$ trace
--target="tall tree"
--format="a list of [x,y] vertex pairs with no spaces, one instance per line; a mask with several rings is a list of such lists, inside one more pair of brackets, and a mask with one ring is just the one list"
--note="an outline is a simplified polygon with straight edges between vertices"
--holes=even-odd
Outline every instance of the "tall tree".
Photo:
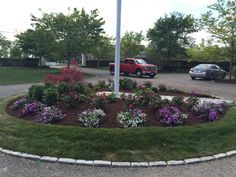
[[23,53],[21,47],[20,47],[18,42],[16,41],[12,42],[12,43],[10,47],[10,58],[22,58],[23,57]]
[[230,59],[230,79],[231,81],[232,73],[232,62],[236,60],[236,0],[217,0],[217,2],[209,6],[208,5],[209,11],[202,15],[201,23],[205,28],[208,32],[212,34],[212,37],[218,39],[218,42],[225,45],[228,55],[227,55]]
[[143,37],[142,32],[126,32],[122,38],[121,39],[121,53],[122,57],[135,57],[140,54],[140,52],[144,51],[145,47],[140,43],[144,40],[144,35]]
[[9,51],[9,50],[11,43],[9,40],[7,40],[5,36],[3,36],[0,32],[0,57],[8,57]]
[[189,33],[190,34],[197,31],[197,27],[195,21],[195,19],[190,15],[186,16],[180,13],[176,12],[170,14],[170,16],[166,15],[165,16],[158,19],[155,24],[154,27],[148,30],[147,37],[149,39],[150,43],[150,47],[154,49],[156,53],[160,53],[165,58],[169,61],[171,58],[175,58],[178,56],[185,56],[186,54],[186,47],[190,45],[191,45],[191,37],[189,37]]
[[43,29],[47,31],[51,31],[55,37],[57,42],[65,49],[65,54],[67,58],[69,67],[71,57],[75,57],[83,53],[86,53],[93,49],[93,46],[99,38],[104,31],[102,25],[105,23],[103,19],[98,16],[98,10],[93,10],[87,14],[83,8],[80,12],[75,8],[71,14],[70,10],[68,15],[64,15],[63,13],[52,13],[50,14],[42,13],[42,18],[38,18],[32,15],[32,20],[37,28]]
[[224,60],[225,50],[226,50],[225,47],[221,47],[213,43],[212,40],[207,40],[206,42],[203,38],[202,41],[199,45],[195,46],[192,47],[187,49],[187,54],[189,59],[197,60],[210,61],[220,61]]

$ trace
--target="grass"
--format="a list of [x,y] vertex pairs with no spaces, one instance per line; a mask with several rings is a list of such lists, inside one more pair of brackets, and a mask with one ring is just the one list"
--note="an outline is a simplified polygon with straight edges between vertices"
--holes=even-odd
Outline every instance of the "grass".
[[229,111],[225,117],[219,121],[212,123],[198,125],[190,127],[164,128],[143,128],[121,129],[97,129],[60,126],[56,125],[42,125],[24,121],[10,116],[5,113],[5,108],[10,98],[0,100],[0,147],[12,150],[30,153],[32,154],[81,159],[93,160],[98,159],[116,161],[153,161],[160,160],[181,159],[195,157],[205,156],[236,149],[236,108]]
[[[20,84],[25,83],[35,83],[43,81],[46,75],[49,74],[59,74],[60,72],[60,70],[59,69],[41,68],[37,68],[19,67],[0,67],[0,85]],[[84,74],[84,77],[85,79],[93,76],[94,75],[88,74]]]

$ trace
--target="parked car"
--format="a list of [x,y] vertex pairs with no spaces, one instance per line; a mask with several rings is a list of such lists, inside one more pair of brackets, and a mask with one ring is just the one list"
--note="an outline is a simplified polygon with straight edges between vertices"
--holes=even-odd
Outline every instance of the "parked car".
[[[123,60],[125,61],[121,63],[120,64],[120,73],[123,73],[127,75],[130,74],[135,74],[136,76],[141,78],[143,75],[147,75],[151,77],[152,79],[157,73],[157,66],[152,64],[148,64],[142,59],[131,58],[127,58]],[[114,74],[114,63],[109,63],[109,69],[111,74]]]
[[195,67],[190,69],[189,73],[191,78],[194,80],[197,78],[203,78],[211,80],[220,79],[224,79],[226,76],[226,71],[220,68],[218,65],[214,64],[200,64]]

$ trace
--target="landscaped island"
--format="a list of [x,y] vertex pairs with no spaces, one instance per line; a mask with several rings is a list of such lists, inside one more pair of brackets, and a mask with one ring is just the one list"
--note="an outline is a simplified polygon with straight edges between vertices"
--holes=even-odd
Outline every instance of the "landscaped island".
[[[109,90],[113,85],[112,81],[101,81],[95,85],[82,82],[71,83],[63,82],[57,84],[53,84],[49,82],[44,85],[33,85],[29,90],[28,95],[11,101],[5,110],[11,115],[22,119],[44,124],[53,123],[51,124],[71,125],[81,127],[121,128],[140,127],[172,126],[173,127],[181,125],[193,125],[201,123],[212,122],[218,120],[224,116],[228,109],[228,105],[224,102],[202,102],[200,97],[205,95],[193,93],[186,93],[176,89],[168,89],[164,84],[154,88],[150,82],[145,83],[138,87],[136,82],[129,79],[121,79],[121,88],[124,93],[118,98],[113,92],[107,93],[99,92]],[[161,95],[173,95],[165,98]]]

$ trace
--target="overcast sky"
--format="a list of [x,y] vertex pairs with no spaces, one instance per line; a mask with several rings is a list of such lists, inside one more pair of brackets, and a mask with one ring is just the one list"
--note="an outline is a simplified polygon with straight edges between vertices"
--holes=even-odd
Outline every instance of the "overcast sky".
[[[2,0],[0,8],[0,32],[9,39],[14,40],[13,36],[18,33],[22,32],[29,28],[30,28],[30,22],[31,14],[36,15],[38,18],[41,14],[38,9],[41,8],[43,12],[49,13],[52,12],[61,12],[68,13],[67,7],[80,9],[83,8],[87,11],[98,9],[101,17],[103,17],[106,23],[104,26],[104,28],[108,35],[115,36],[116,22],[116,0]],[[157,19],[165,14],[168,14],[174,11],[180,12],[186,14],[192,14],[196,18],[200,18],[200,14],[207,11],[207,5],[213,4],[216,0],[122,0],[122,15],[121,30],[122,34],[127,31],[134,31],[136,32],[143,31],[145,35],[148,28],[152,28],[154,24]],[[206,37],[206,33],[198,33],[196,36],[199,40]]]

